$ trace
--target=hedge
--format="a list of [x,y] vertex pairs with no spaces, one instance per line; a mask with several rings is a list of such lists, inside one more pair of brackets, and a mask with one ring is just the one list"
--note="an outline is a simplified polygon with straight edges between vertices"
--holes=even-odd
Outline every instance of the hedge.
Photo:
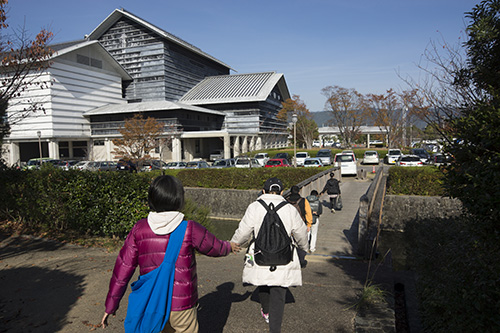
[[[0,218],[4,220],[19,221],[32,230],[47,231],[75,232],[81,235],[98,236],[113,236],[123,238],[138,219],[146,217],[149,211],[147,200],[147,192],[151,180],[161,174],[161,172],[138,173],[116,172],[93,172],[73,170],[65,171],[48,165],[39,170],[26,171],[12,170],[0,170]],[[317,173],[319,168],[274,168],[268,169],[253,169],[168,170],[167,173],[178,177],[186,187],[230,188],[241,189],[260,189],[267,178],[275,176],[281,178],[287,188]],[[210,223],[208,218],[209,210],[187,200],[183,211],[187,218],[195,220],[210,229]]]
[[442,170],[432,166],[427,166],[423,167],[393,167],[389,169],[389,174],[387,184],[387,194],[410,195],[433,196],[442,196],[445,194],[443,184],[444,176]]

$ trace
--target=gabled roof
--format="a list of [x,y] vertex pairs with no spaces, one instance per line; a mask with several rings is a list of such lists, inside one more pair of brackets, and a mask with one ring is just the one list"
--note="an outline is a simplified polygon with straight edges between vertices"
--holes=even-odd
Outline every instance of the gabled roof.
[[125,17],[139,24],[163,38],[179,45],[189,50],[213,61],[229,69],[233,69],[230,66],[210,55],[204,52],[200,49],[176,36],[169,33],[142,19],[137,16],[122,9],[115,9],[112,13],[91,32],[86,38],[92,40],[97,40],[112,26],[121,18]]
[[58,44],[48,45],[54,52],[50,59],[56,58],[65,54],[87,47],[93,47],[98,48],[100,53],[104,56],[111,65],[123,79],[132,80],[132,77],[128,73],[116,60],[98,41],[79,40],[77,41],[67,42]]
[[197,105],[226,103],[243,102],[252,102],[265,101],[269,96],[273,89],[277,84],[284,101],[290,97],[290,95],[283,74],[278,74],[274,72],[265,72],[261,73],[238,74],[207,77],[184,95],[179,101],[185,103]]
[[110,104],[100,107],[94,109],[84,113],[84,116],[90,116],[112,114],[132,113],[139,112],[147,112],[169,110],[186,110],[211,114],[224,116],[225,114],[223,112],[211,110],[204,108],[191,105],[184,104],[176,102],[166,101],[153,101],[151,102],[130,103],[114,104]]

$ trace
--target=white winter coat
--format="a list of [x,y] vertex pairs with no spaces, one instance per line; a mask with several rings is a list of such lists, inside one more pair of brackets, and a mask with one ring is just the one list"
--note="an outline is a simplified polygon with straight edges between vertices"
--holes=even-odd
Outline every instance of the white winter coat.
[[[288,264],[283,266],[277,266],[276,270],[272,272],[269,270],[269,266],[259,266],[253,261],[254,243],[252,243],[249,248],[248,254],[251,256],[251,260],[245,260],[243,272],[243,282],[258,286],[260,285],[290,287],[288,286],[302,286],[301,268],[298,255],[296,250],[294,250],[293,260]],[[251,239],[253,235],[257,236],[267,210],[257,201],[249,205],[231,241],[240,244],[242,244]],[[299,248],[305,251],[309,250],[308,249],[307,228],[297,210],[293,205],[289,204],[279,209],[278,213],[289,235],[293,234],[293,236]],[[270,194],[262,194],[259,198],[268,204],[272,202],[276,206],[281,202],[286,200],[280,195]]]

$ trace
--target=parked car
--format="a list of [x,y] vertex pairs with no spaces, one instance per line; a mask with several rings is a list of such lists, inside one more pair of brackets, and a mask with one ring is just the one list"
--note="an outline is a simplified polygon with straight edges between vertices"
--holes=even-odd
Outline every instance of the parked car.
[[116,170],[120,171],[137,172],[137,168],[136,164],[129,160],[121,159],[120,159],[117,164]]
[[76,160],[62,160],[58,163],[57,167],[67,171],[70,169],[73,169],[71,168],[79,162]]
[[115,171],[117,167],[117,163],[113,161],[93,161],[95,162],[91,162],[88,167],[90,171]]
[[355,160],[357,163],[357,159],[353,150],[345,150],[340,153],[342,154],[349,154],[353,156],[354,162]]
[[373,151],[369,150],[370,151],[365,151],[362,163],[365,164],[376,164],[378,165],[380,161],[379,156],[377,151]]
[[240,157],[236,159],[235,163],[235,167],[238,168],[253,168],[264,167],[256,160],[258,159],[247,157]]
[[321,142],[318,140],[314,140],[312,146],[315,147],[321,147]]
[[260,166],[265,166],[266,162],[269,160],[269,156],[268,153],[259,153],[254,156],[254,158],[262,165]]
[[340,153],[335,155],[335,160],[334,165],[341,168],[341,175],[357,175],[357,163],[355,159],[354,154],[348,153]]
[[186,167],[184,168],[189,169],[197,169],[208,168],[210,167],[206,161],[200,160],[202,161],[193,161],[187,162]]
[[169,169],[181,169],[185,168],[187,163],[185,162],[168,162],[166,166],[168,170]]
[[395,164],[397,160],[402,154],[400,149],[389,149],[384,160],[385,163],[388,164]]
[[441,153],[438,153],[433,155],[429,163],[435,166],[444,166],[448,165],[452,162],[452,158],[450,155]]
[[321,158],[320,159],[323,165],[331,165],[332,163],[332,159],[333,157],[331,149],[320,149],[316,155],[317,158]]
[[430,162],[430,155],[425,149],[421,148],[414,148],[410,150],[410,155],[414,155],[418,156],[423,163],[426,164]]
[[302,166],[304,164],[304,160],[307,158],[310,158],[310,156],[308,152],[297,152],[295,156],[296,164],[298,166]]
[[419,166],[423,166],[424,164],[419,156],[415,155],[401,155],[396,162],[396,166],[408,167],[415,166],[415,167]]
[[40,167],[40,162],[41,160],[42,164],[47,163],[52,163],[50,164],[58,166],[56,165],[61,161],[50,158],[41,158],[43,159],[38,158],[29,159],[26,165],[26,169],[30,170],[35,169],[39,169]]
[[265,166],[266,168],[273,167],[289,167],[291,166],[287,159],[281,158],[274,158],[268,160]]
[[229,159],[221,159],[217,160],[212,164],[211,168],[215,168],[216,169],[234,167],[235,165],[235,159],[231,159],[233,158]]
[[157,160],[148,160],[144,161],[141,161],[140,166],[140,171],[145,172],[149,172],[155,170],[162,170],[167,169],[167,163],[163,161]]
[[323,167],[324,165],[321,159],[319,158],[306,158],[304,161],[303,167]]
[[277,159],[287,159],[285,160],[290,161],[292,160],[292,156],[288,153],[284,152],[279,152],[281,153],[278,153],[272,158]]
[[224,157],[224,151],[219,149],[215,150],[213,150],[210,154],[209,159],[210,161],[214,161],[219,159],[223,159]]
[[72,168],[78,170],[89,170],[89,164],[94,162],[90,161],[80,161],[76,163]]

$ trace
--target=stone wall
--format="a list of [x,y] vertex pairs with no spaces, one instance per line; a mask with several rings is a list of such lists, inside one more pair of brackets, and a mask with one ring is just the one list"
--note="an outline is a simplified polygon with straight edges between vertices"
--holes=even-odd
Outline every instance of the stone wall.
[[[211,211],[210,215],[211,217],[227,219],[241,219],[250,203],[254,202],[262,193],[262,191],[256,190],[242,190],[220,189],[194,188],[185,188],[185,195],[196,203],[200,205],[208,207]],[[323,189],[324,185],[329,178],[330,172],[334,172],[337,178],[341,179],[340,169],[336,167],[324,171],[297,184],[301,190],[301,195],[304,197],[308,195],[313,188],[319,192]],[[286,197],[289,193],[287,189],[282,195]]]
[[185,195],[198,204],[210,208],[211,211],[210,216],[219,218],[238,219],[242,218],[249,204],[256,200],[257,198],[262,192],[255,190],[240,190],[218,189],[196,188],[185,188]]
[[381,229],[385,231],[403,231],[407,222],[411,220],[420,220],[430,218],[446,218],[460,215],[463,206],[459,200],[446,197],[433,197],[417,196],[395,195],[386,195],[384,201],[382,221]]

